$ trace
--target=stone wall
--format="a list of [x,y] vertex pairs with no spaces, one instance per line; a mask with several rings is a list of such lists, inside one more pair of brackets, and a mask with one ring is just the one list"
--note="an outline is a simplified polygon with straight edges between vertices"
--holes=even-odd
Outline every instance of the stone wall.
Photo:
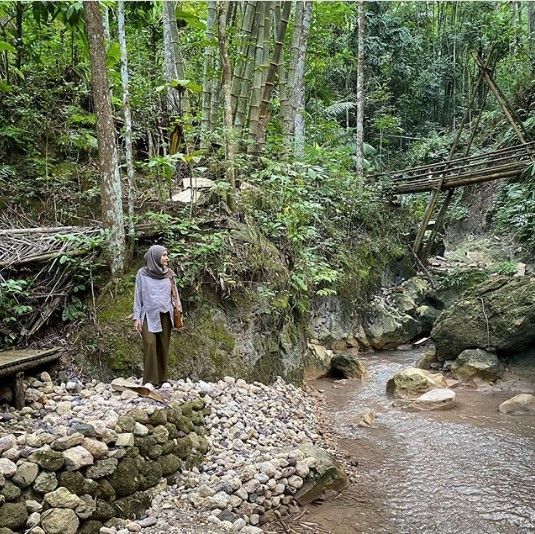
[[176,392],[163,390],[160,400],[141,398],[131,390],[115,391],[112,385],[92,382],[84,387],[74,382],[54,387],[47,372],[28,380],[27,405],[21,412],[5,411],[2,416],[6,432],[0,433],[0,533],[29,532],[33,534],[52,534],[97,533],[104,524],[112,524],[115,517],[133,519],[142,515],[152,499],[151,490],[167,479],[169,483],[183,469],[199,464],[209,447],[203,418],[209,412],[202,399],[177,398]]

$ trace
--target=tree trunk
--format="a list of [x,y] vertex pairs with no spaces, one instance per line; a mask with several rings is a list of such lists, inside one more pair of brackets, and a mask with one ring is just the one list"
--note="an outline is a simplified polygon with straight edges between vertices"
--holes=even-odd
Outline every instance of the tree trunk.
[[227,171],[227,175],[231,188],[228,205],[232,211],[234,208],[235,178],[235,164],[234,160],[236,152],[232,113],[231,94],[231,68],[228,53],[228,46],[226,33],[229,4],[226,0],[221,0],[219,4],[219,15],[218,38],[222,71],[222,88],[225,134],[225,150]]
[[[176,6],[175,1],[163,1],[163,25],[164,47],[165,78],[168,84],[174,80],[180,80],[184,79],[184,63],[179,44],[178,31],[177,27],[175,10]],[[177,115],[180,116],[184,112],[189,112],[190,107],[187,91],[168,87],[167,93],[168,97],[168,111],[171,116]]]
[[359,0],[358,5],[358,30],[357,28],[358,44],[357,87],[356,102],[357,106],[356,113],[356,171],[358,176],[362,178],[364,165],[364,137],[363,133],[364,113],[364,42],[365,20],[364,0]]
[[305,72],[305,64],[307,45],[312,15],[313,3],[311,0],[305,0],[303,10],[303,16],[300,22],[301,29],[299,33],[298,54],[297,54],[294,78],[293,104],[294,112],[294,157],[301,160],[304,156],[305,138],[305,122],[304,118],[305,106],[305,82],[304,78]]
[[109,231],[107,242],[107,254],[110,267],[113,274],[120,274],[124,268],[125,252],[125,240],[121,184],[119,172],[115,135],[106,64],[106,56],[102,15],[98,1],[91,0],[84,2],[84,9],[90,56],[92,77],[92,88],[96,119],[96,129],[99,152],[99,161],[101,177],[101,195],[103,227]]
[[202,101],[201,134],[201,144],[204,148],[207,145],[206,138],[211,129],[210,113],[211,111],[212,101],[215,97],[213,91],[213,81],[215,77],[215,63],[214,58],[216,50],[212,43],[215,39],[215,32],[217,20],[217,4],[216,0],[208,0],[207,26],[205,35],[207,43],[204,54],[203,94]]
[[128,238],[131,246],[133,245],[134,237],[134,204],[135,192],[134,173],[132,143],[132,126],[131,111],[129,97],[129,82],[125,24],[124,11],[124,0],[119,0],[117,10],[118,36],[120,46],[121,70],[121,77],[123,93],[123,108],[125,124],[125,154],[127,173],[127,192]]
[[292,2],[285,2],[282,11],[279,24],[277,30],[276,39],[271,62],[268,70],[260,107],[258,126],[255,137],[255,142],[254,153],[259,153],[264,145],[265,141],[267,127],[269,107],[274,86],[276,73],[281,60],[285,34],[292,5]]
[[281,97],[282,129],[283,135],[283,148],[285,156],[291,153],[295,115],[294,88],[295,68],[297,61],[300,36],[302,30],[303,8],[303,1],[297,0],[294,18],[294,27],[288,68],[285,72],[283,63],[280,67],[279,82]]

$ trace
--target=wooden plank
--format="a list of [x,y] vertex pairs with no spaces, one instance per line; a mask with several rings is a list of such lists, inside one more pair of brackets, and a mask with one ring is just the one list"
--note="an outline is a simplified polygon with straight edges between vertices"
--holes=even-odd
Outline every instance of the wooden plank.
[[12,350],[0,352],[0,376],[6,376],[21,370],[30,368],[59,359],[61,355],[60,350],[60,346],[45,350]]

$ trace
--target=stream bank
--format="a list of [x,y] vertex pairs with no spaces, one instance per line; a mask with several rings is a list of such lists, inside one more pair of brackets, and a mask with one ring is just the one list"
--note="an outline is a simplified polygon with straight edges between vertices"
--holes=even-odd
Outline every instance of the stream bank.
[[[395,373],[413,365],[422,353],[411,351],[390,351],[364,355],[360,358],[370,373],[365,381],[320,379],[314,382],[314,387],[324,392],[324,407],[329,425],[326,429],[337,442],[339,452],[358,465],[356,478],[339,498],[321,505],[312,505],[291,524],[294,532],[309,532],[338,534],[407,532],[450,533],[468,532],[503,533],[532,532],[535,527],[535,415],[517,417],[497,413],[499,404],[512,396],[511,392],[488,388],[484,391],[464,386],[456,389],[457,405],[452,411],[408,412],[392,406],[392,400],[385,396],[386,381]],[[363,427],[358,424],[365,414],[372,412],[372,427]]]

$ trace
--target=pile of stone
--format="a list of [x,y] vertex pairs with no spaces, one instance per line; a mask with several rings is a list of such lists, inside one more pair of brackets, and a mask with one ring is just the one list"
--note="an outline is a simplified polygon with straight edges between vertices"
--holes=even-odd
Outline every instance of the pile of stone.
[[[319,497],[334,496],[348,483],[343,469],[330,454],[316,447],[322,440],[319,434],[316,401],[301,390],[279,379],[271,386],[228,377],[215,383],[195,382],[189,380],[171,381],[148,399],[144,388],[119,388],[121,380],[106,384],[93,381],[84,385],[77,382],[54,385],[46,372],[37,378],[29,378],[26,394],[28,405],[22,411],[6,410],[0,417],[5,431],[0,436],[0,534],[14,531],[35,534],[125,534],[129,532],[168,533],[197,532],[200,524],[203,532],[240,532],[244,534],[261,533],[260,525],[297,510],[298,505]],[[186,523],[196,526],[188,531]]]
[[151,532],[184,532],[165,525],[172,525],[176,510],[165,510],[166,503],[173,498],[178,500],[177,507],[183,510],[189,507],[193,513],[201,513],[201,520],[208,520],[205,532],[222,532],[261,533],[260,525],[296,510],[298,505],[322,496],[335,496],[348,483],[343,470],[333,456],[314,446],[322,441],[318,432],[317,407],[314,400],[298,388],[279,380],[271,386],[258,383],[249,384],[244,381],[227,377],[216,383],[200,382],[194,385],[208,407],[212,407],[212,414],[207,419],[212,445],[200,467],[192,472],[184,483],[168,490],[167,496],[160,496],[150,512],[158,516],[158,523]]
[[[155,491],[162,491],[161,481],[171,481],[184,469],[199,464],[210,446],[203,420],[210,411],[201,399],[184,391],[170,388],[161,392],[164,402],[140,397],[132,391],[115,391],[112,385],[92,382],[84,386],[75,382],[55,386],[46,372],[27,381],[26,401],[30,404],[20,411],[8,410],[1,415],[2,428],[0,439],[0,533],[5,534],[14,531],[35,534],[50,534],[99,533],[104,525],[113,526],[113,517],[134,519],[141,516],[150,503]],[[130,531],[139,531],[142,525],[131,522]]]

